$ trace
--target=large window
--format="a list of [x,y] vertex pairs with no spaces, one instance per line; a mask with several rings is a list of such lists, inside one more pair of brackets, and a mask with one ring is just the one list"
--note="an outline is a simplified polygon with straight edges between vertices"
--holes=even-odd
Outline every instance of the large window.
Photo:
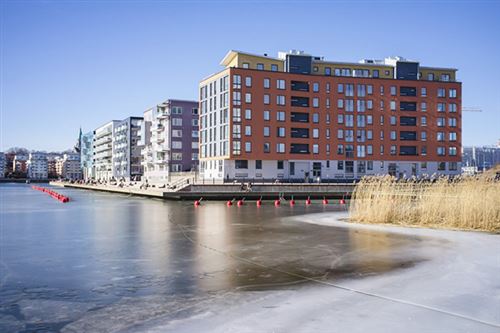
[[248,169],[248,161],[246,160],[235,160],[235,168],[238,169]]

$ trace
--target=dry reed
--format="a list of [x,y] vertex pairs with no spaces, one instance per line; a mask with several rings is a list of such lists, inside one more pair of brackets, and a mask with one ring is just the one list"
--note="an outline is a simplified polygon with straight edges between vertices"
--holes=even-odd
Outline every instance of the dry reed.
[[477,230],[500,233],[500,182],[494,171],[480,176],[462,176],[451,179],[444,177],[431,180],[419,180],[415,179],[403,180],[398,180],[390,176],[372,176],[363,178],[356,186],[353,193],[350,208],[350,220],[365,223],[385,223],[412,226],[469,230]]

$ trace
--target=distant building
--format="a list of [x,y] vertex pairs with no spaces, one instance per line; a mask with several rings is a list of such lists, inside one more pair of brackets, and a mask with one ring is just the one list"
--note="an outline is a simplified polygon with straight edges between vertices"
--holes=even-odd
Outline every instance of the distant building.
[[48,174],[48,178],[52,178],[50,179],[57,178],[58,176],[57,170],[56,166],[58,158],[61,158],[57,155],[48,155],[47,158]]
[[464,172],[470,172],[471,169],[468,167],[472,167],[477,171],[483,171],[491,168],[500,163],[500,147],[488,146],[479,147],[475,146],[469,147],[462,147],[462,167]]
[[86,133],[81,136],[80,149],[80,159],[83,179],[87,180],[92,179],[95,177],[93,162],[93,142],[94,132],[93,131]]
[[140,143],[142,150],[142,158],[144,170],[144,178],[151,181],[168,181],[171,172],[193,171],[198,169],[198,155],[199,151],[198,146],[198,102],[194,101],[189,101],[170,99],[144,113],[144,121],[141,128],[140,135]]
[[141,153],[141,149],[138,144],[141,126],[143,119],[142,117],[130,117],[118,122],[117,122],[113,130],[113,176],[117,179],[123,179],[130,180],[142,176]]
[[113,171],[113,132],[119,121],[113,120],[98,128],[94,131],[93,146],[93,164],[95,172],[95,178],[99,180],[109,180],[114,178]]
[[4,153],[2,152],[0,152],[0,178],[4,178],[6,174],[6,158]]
[[29,156],[30,155],[24,154],[16,154],[14,157],[12,164],[12,169],[14,173],[25,175],[27,172],[27,163]]
[[29,154],[29,158],[26,163],[28,171],[28,178],[33,179],[48,179],[48,165],[47,154],[42,152],[33,152]]
[[13,162],[16,154],[12,152],[8,152],[10,153],[5,153],[6,165],[5,174],[6,176],[10,175],[13,171]]
[[82,178],[82,173],[80,159],[80,153],[65,153],[62,158],[57,159],[56,167],[57,171],[57,175],[61,178],[71,180],[78,180]]

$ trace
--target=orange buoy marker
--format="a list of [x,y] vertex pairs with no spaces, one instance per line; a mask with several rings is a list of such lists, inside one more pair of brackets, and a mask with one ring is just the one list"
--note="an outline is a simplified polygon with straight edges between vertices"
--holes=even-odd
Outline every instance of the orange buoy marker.
[[305,205],[311,205],[311,201],[309,196],[308,198],[307,198],[305,203],[307,204]]
[[328,203],[328,201],[325,197],[323,200],[323,205],[327,205]]

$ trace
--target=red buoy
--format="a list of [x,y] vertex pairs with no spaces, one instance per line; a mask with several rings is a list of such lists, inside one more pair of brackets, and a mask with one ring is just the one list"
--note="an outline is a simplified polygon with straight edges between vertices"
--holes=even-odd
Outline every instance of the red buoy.
[[201,204],[200,203],[199,200],[195,200],[194,202],[194,206],[197,207]]
[[229,208],[230,205],[231,207],[233,203],[231,202],[233,201],[227,201],[226,204]]
[[257,207],[261,207],[262,203],[262,199],[261,201],[260,199],[256,201],[256,205]]
[[238,200],[237,203],[238,208],[239,207],[243,205],[244,201],[243,203],[243,200]]
[[345,201],[342,197],[342,199],[340,199],[339,203],[342,205],[346,204],[345,203]]
[[274,201],[275,208],[276,207],[280,206],[280,200],[278,199]]
[[293,206],[295,205],[295,201],[296,200],[292,199],[290,201],[290,206],[294,207]]
[[311,201],[310,198],[307,198],[305,203],[307,204],[305,205],[311,205]]
[[328,201],[325,197],[323,200],[323,204],[326,205],[328,204]]

